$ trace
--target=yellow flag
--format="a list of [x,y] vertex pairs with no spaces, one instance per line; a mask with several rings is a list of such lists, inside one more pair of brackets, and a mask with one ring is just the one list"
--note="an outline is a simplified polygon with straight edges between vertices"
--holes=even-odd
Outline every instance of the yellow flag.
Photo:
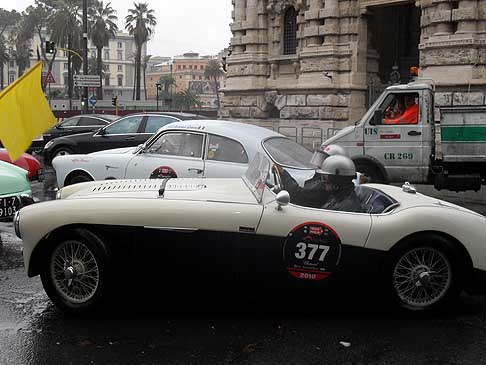
[[56,119],[51,110],[41,88],[42,61],[40,61],[31,68],[21,77],[11,84],[0,93],[0,139],[8,154],[12,161],[16,160],[28,149],[31,144],[33,139],[38,136],[51,127],[56,123]]

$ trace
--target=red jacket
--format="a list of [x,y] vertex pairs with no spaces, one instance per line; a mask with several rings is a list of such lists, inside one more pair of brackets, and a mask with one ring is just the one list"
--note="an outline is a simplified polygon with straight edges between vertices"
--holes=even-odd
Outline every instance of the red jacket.
[[385,120],[385,124],[417,124],[418,122],[418,104],[414,104],[406,108],[403,114],[397,118],[392,119],[390,118],[386,118]]

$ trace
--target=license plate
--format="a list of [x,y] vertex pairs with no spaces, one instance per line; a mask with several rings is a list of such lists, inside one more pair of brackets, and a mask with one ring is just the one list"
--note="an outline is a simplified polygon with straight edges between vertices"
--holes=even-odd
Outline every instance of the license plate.
[[1,198],[0,201],[0,218],[5,218],[13,216],[15,212],[19,210],[20,204],[19,199],[16,197],[8,197],[6,198]]

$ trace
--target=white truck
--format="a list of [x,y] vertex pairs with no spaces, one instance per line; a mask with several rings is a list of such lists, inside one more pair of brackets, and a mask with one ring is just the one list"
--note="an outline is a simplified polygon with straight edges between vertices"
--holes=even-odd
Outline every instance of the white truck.
[[[356,125],[344,128],[323,143],[324,145],[337,144],[347,149],[356,166],[357,170],[365,174],[372,182],[397,183],[409,182],[420,184],[433,184],[437,190],[446,189],[454,191],[479,190],[486,179],[486,106],[440,108],[440,121],[436,124],[434,116],[434,88],[426,83],[414,82],[406,85],[389,86]],[[415,123],[392,118],[391,114],[397,103],[411,97],[418,103],[418,116]]]

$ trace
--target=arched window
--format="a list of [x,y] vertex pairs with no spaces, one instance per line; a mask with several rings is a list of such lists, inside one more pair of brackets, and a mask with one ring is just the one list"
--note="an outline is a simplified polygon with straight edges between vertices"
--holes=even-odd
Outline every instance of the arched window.
[[286,11],[284,17],[284,25],[283,30],[284,32],[283,37],[284,49],[283,51],[284,55],[296,54],[297,42],[297,13],[295,9],[291,5]]

